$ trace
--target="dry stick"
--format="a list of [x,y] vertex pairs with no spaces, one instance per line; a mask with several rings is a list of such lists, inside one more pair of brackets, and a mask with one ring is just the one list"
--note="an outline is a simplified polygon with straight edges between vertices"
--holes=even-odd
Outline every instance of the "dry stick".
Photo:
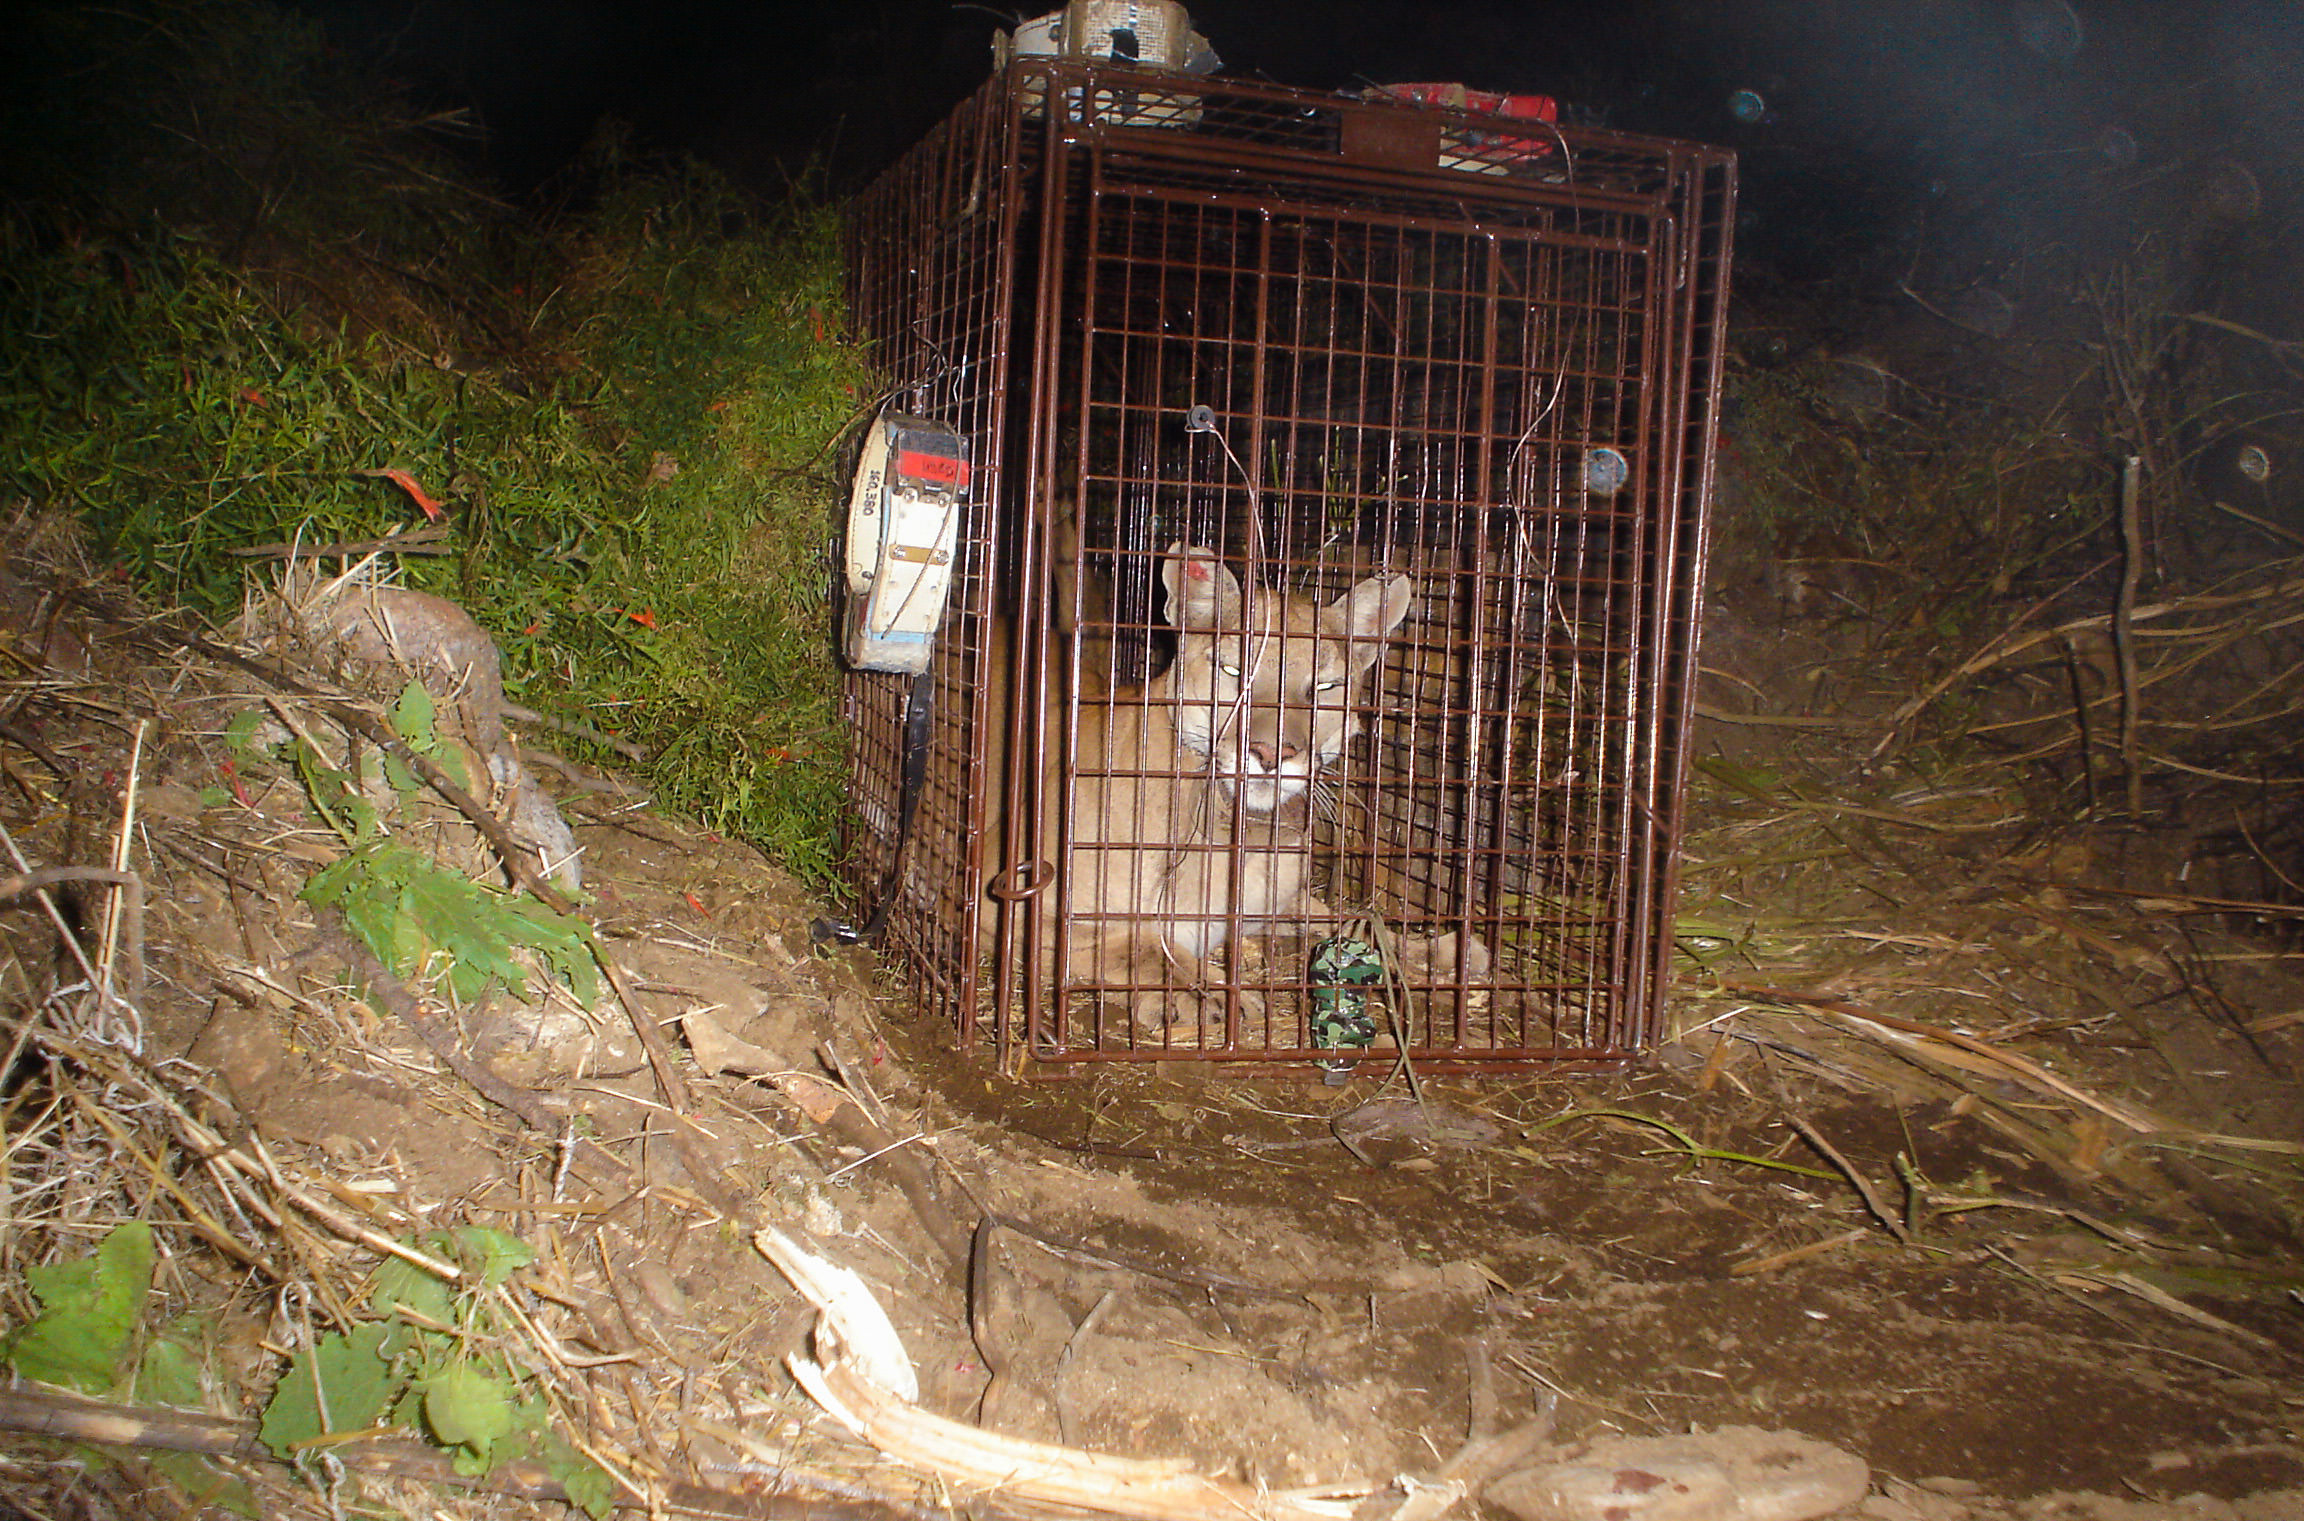
[[[2247,1015],[2227,998],[2218,983],[2208,954],[2200,947],[2194,926],[2180,919],[2172,926],[2185,945],[2182,954],[2171,948],[2162,953],[2184,992],[2212,1019],[2221,1018],[2246,1045],[2267,1071],[2288,1075],[2251,1028]],[[2122,1007],[2132,1023],[2140,1023],[2134,1011]]]
[[969,1262],[968,1231],[936,1193],[930,1168],[908,1148],[895,1150],[886,1132],[871,1124],[852,1102],[839,1108],[824,1127],[838,1140],[850,1145],[858,1145],[884,1162],[917,1218],[948,1263],[959,1269]]
[[1811,1242],[1759,1258],[1741,1261],[1731,1266],[1729,1271],[1731,1278],[1760,1275],[1865,1239],[1870,1234],[1866,1228],[1858,1227],[1835,1236]]
[[1931,686],[1899,706],[1888,716],[1886,730],[1870,757],[1875,760],[1886,753],[1905,724],[1960,681],[2040,641],[2068,633],[2063,626],[2034,632],[2019,639],[2017,631],[2103,567],[2095,564],[2070,579],[2018,615],[2003,632],[1986,643],[1983,648]]
[[1061,1439],[1068,1446],[1079,1445],[1075,1437],[1077,1423],[1067,1385],[1067,1375],[1078,1351],[1095,1331],[1117,1300],[1116,1291],[1107,1289],[1078,1325],[1060,1353],[1052,1377],[1052,1401]]
[[2279,884],[2293,892],[2304,892],[2304,885],[2282,868],[2258,839],[2245,820],[2236,813],[2234,823],[2249,853]]
[[2159,910],[2203,914],[2239,913],[2269,917],[2304,917],[2304,906],[2257,900],[2238,900],[2197,895],[2178,890],[2140,889],[2108,886],[2049,876],[2015,873],[2012,878],[2017,881],[2090,894],[2142,900],[2163,907]]
[[[1875,760],[1892,748],[1904,725],[1965,679],[2000,664],[2039,645],[2080,630],[2109,627],[2114,615],[2109,612],[2085,616],[2019,635],[2018,630],[2074,584],[2102,567],[2095,567],[2033,605],[1973,655],[1918,694],[1898,706],[1884,719],[1885,731],[1869,756]],[[2131,622],[2141,622],[2186,612],[2202,612],[2272,603],[2288,604],[2304,591],[2304,578],[2291,578],[2246,592],[2197,594],[2132,607]]]
[[2060,1274],[2054,1277],[2042,1274],[1994,1243],[1984,1242],[1982,1250],[2006,1266],[2018,1276],[2114,1323],[2148,1346],[2149,1330],[2121,1313],[2059,1281],[2059,1277],[2076,1275]]
[[1870,1213],[1903,1245],[1912,1245],[1911,1237],[1904,1225],[1880,1198],[1870,1180],[1810,1123],[1797,1115],[1787,1115],[1788,1121],[1812,1146],[1836,1167],[1858,1192]]
[[[235,1144],[218,1129],[196,1117],[150,1077],[142,1063],[110,1048],[88,1044],[46,1029],[35,1029],[32,1038],[92,1069],[107,1072],[113,1083],[131,1086],[160,1101],[170,1113],[180,1143],[217,1176],[219,1187],[229,1188],[224,1172],[267,1183],[279,1196],[344,1239],[360,1242],[381,1253],[397,1256],[451,1283],[464,1276],[453,1264],[373,1230],[319,1200],[310,1191],[282,1177],[258,1138]],[[279,1229],[284,1217],[251,1192],[240,1200]],[[91,1107],[88,1114],[124,1145],[129,1138],[103,1108]]]
[[2066,1269],[2069,1276],[2122,1290],[2167,1313],[2240,1341],[2261,1351],[2277,1354],[2285,1351],[2281,1344],[2254,1331],[2197,1308],[2124,1270],[2105,1272],[2078,1272]]
[[2140,706],[2132,623],[2143,552],[2140,512],[2141,455],[2128,456],[2122,472],[2120,514],[2122,541],[2122,568],[2111,628],[2122,691],[2121,720],[2121,747],[2126,786],[2128,816],[2132,822],[2142,817],[2142,772],[2136,748]]
[[2284,526],[2220,501],[2212,501],[2209,505],[2216,510],[2238,518],[2277,538],[2299,547],[2304,547],[2304,536]]
[[2086,817],[2092,821],[2096,819],[2100,807],[2093,755],[2094,739],[2090,717],[2091,705],[2083,678],[2077,643],[2068,633],[2061,640],[2078,733],[2078,761],[2084,786]]
[[1498,1397],[1494,1365],[1489,1346],[1489,1332],[1484,1332],[1466,1342],[1467,1364],[1467,1424],[1466,1447],[1495,1436],[1498,1414]]
[[100,989],[101,982],[61,912],[45,888],[70,881],[95,881],[118,887],[130,966],[130,1002],[140,1006],[145,990],[144,933],[144,894],[140,876],[134,872],[93,867],[55,867],[29,871],[0,879],[0,902],[31,893],[37,895],[94,987]]
[[[60,1392],[18,1388],[0,1391],[0,1429],[109,1446],[206,1454],[234,1460],[288,1466],[261,1442],[256,1423],[190,1411],[112,1405]],[[329,1456],[362,1473],[521,1498],[572,1502],[565,1488],[537,1462],[515,1461],[498,1465],[484,1476],[459,1473],[449,1454],[412,1440],[366,1438],[329,1442]],[[912,1521],[925,1513],[893,1498],[886,1503],[821,1496],[753,1496],[682,1483],[661,1485],[668,1508],[691,1515],[785,1521]]]
[[2108,1176],[2121,1186],[2171,1208],[2198,1208],[2177,1186],[2141,1162],[2127,1163],[2105,1156],[2085,1170],[2071,1158],[2079,1139],[2070,1127],[2061,1128],[2029,1119],[2020,1111],[2034,1106],[1996,1099],[1978,1089],[1955,1058],[1958,1053],[1931,1051],[1919,1042],[1905,1043],[1852,1019],[1847,1028],[1877,1042],[1881,1050],[1840,1052],[1828,1060],[1819,1054],[1782,1041],[1765,1041],[1766,1046],[1836,1076],[1854,1075],[1889,1090],[1952,1103],[1970,1101],[1959,1111],[2018,1145],[2077,1191],[2098,1186],[2101,1176]]
[[1851,730],[1872,727],[1872,719],[1739,712],[1699,702],[1693,705],[1692,710],[1698,718],[1740,726],[1810,729]]
[[[963,1513],[944,1495],[942,1503],[930,1503],[917,1487],[904,1486],[914,1476],[898,1470],[892,1478],[876,1483],[873,1473],[850,1470],[836,1474],[823,1467],[801,1469],[790,1450],[774,1446],[749,1427],[738,1427],[690,1412],[681,1417],[682,1430],[711,1438],[752,1459],[751,1465],[713,1464],[713,1471],[734,1473],[748,1490],[772,1501],[809,1495],[826,1497],[818,1503],[829,1506],[842,1501],[859,1508],[852,1514],[872,1514],[860,1507],[875,1505],[892,1521],[950,1521]],[[1035,1514],[1028,1506],[993,1503],[986,1495],[970,1494],[967,1513],[978,1513],[990,1521]],[[722,1514],[695,1504],[681,1507],[700,1515]],[[1068,1513],[1057,1521],[1079,1521],[1078,1513]]]
[[1354,1299],[1374,1292],[1375,1286],[1367,1281],[1300,1281],[1285,1287],[1266,1286],[1216,1272],[1169,1268],[1137,1255],[1114,1256],[1108,1249],[1093,1248],[1081,1240],[1059,1235],[1011,1216],[994,1213],[989,1216],[996,1225],[1032,1242],[1054,1256],[1097,1268],[1173,1284],[1200,1294],[1230,1293],[1244,1297],[1272,1300],[1294,1300],[1310,1293],[1322,1293]]
[[866,1075],[848,1061],[836,1042],[829,1039],[819,1044],[819,1054],[837,1076],[851,1098],[874,1124],[893,1134],[885,1106],[872,1088]]
[[[507,701],[501,705],[504,718],[523,724],[552,729],[614,751],[638,763],[645,763],[652,757],[644,747],[608,734],[592,726],[542,713]],[[564,768],[568,763],[559,760],[558,765]]]
[[[1559,1394],[1547,1387],[1532,1419],[1497,1435],[1477,1430],[1458,1451],[1429,1476],[1411,1485],[1406,1499],[1391,1513],[1387,1521],[1436,1521],[1466,1496],[1478,1491],[1495,1475],[1523,1466],[1537,1450],[1551,1439],[1555,1426]],[[1486,1363],[1483,1349],[1479,1361]]]
[[[38,900],[70,952],[88,974],[92,986],[94,972],[51,894],[41,891]],[[0,1073],[14,1072],[35,1027],[33,1019],[17,1021],[16,1033],[4,1057],[0,1059]],[[30,871],[29,863],[4,825],[0,823],[0,841],[21,871]],[[0,889],[0,902],[10,895]]]
[[[330,911],[325,924],[326,948],[345,958],[350,969],[390,1012],[399,1018],[454,1075],[484,1099],[511,1114],[524,1125],[547,1134],[558,1133],[559,1117],[530,1093],[512,1086],[482,1063],[467,1060],[458,1049],[454,1033],[418,999],[414,992],[389,971],[363,941],[343,928],[340,916]],[[626,1165],[600,1150],[598,1156],[621,1169]]]
[[[200,1206],[166,1159],[150,1154],[137,1144],[120,1120],[100,1104],[83,1100],[85,1117],[107,1133],[117,1147],[140,1164],[146,1176],[184,1211],[183,1228],[220,1253],[276,1282],[286,1282],[290,1274],[252,1246],[242,1243]],[[221,1188],[230,1193],[232,1169],[219,1166],[211,1156],[206,1164]],[[255,1207],[252,1200],[234,1200],[236,1214],[240,1206]]]
[[1995,1062],[2036,1084],[2140,1134],[2157,1134],[2172,1128],[2157,1118],[2078,1088],[2020,1055],[1953,1029],[1906,1020],[1838,999],[1753,983],[1740,978],[1724,977],[1720,985],[1736,992],[1827,1012],[1839,1017],[1872,1023],[1884,1029],[1939,1041]]
[[[2262,642],[2273,632],[2304,622],[2304,611],[2272,618],[2259,606],[2228,622],[2154,631],[2161,642],[2187,641],[2198,647],[2188,656],[2161,662],[2151,673],[2140,673],[2134,686],[2139,696],[2157,687],[2184,688],[2196,670],[2245,641]],[[2291,667],[2271,676],[2205,719],[2186,721],[2166,716],[2155,727],[2166,733],[2197,736],[2262,727],[2304,711],[2304,700],[2280,696],[2278,708],[2243,711],[2249,704],[2290,684],[2295,671]],[[2140,747],[2138,753],[2146,761],[2207,778],[2254,787],[2297,784],[2297,779],[2234,774],[2191,765]],[[1976,737],[2029,728],[2044,721],[2038,714],[2025,715],[1971,724],[1965,732]],[[2085,713],[2099,707],[2116,706],[2122,697],[2116,680],[2108,680],[2103,695],[2076,700]],[[2033,751],[1998,756],[2001,766],[2010,767],[2054,752],[2059,745],[2052,743]],[[2108,615],[2065,625],[2054,631],[2068,652],[2073,644],[2068,632],[2093,622],[2111,623]],[[2289,582],[2258,601],[2293,600],[2301,587]]]
[[[953,1268],[965,1274],[973,1257],[970,1230],[936,1193],[931,1167],[865,1107],[880,1108],[878,1098],[848,1067],[828,1042],[821,1051],[844,1081],[838,1085],[807,1073],[788,1073],[770,1078],[776,1089],[801,1110],[808,1120],[840,1144],[864,1152],[864,1161],[882,1160],[932,1241]],[[980,1215],[991,1215],[954,1169],[954,1179],[977,1207]]]
[[[137,721],[124,791],[121,820],[111,865],[114,872],[128,873],[140,788],[145,743],[151,728],[150,718]],[[106,1002],[114,997],[113,973],[126,903],[126,891],[113,894],[107,904],[103,923],[100,992]],[[137,1021],[143,1018],[141,968],[137,967],[137,983],[130,1006]]]
[[455,547],[447,543],[450,533],[448,525],[438,525],[372,539],[319,545],[279,542],[232,549],[227,553],[239,558],[306,559],[310,560],[359,557],[383,553],[443,556],[457,553]]
[[[929,1164],[864,1109],[867,1098],[876,1110],[879,1102],[841,1060],[829,1042],[822,1050],[851,1086],[838,1085],[811,1074],[795,1072],[772,1076],[770,1082],[814,1124],[841,1145],[866,1153],[861,1161],[883,1161],[925,1231],[953,1269],[965,1276],[974,1257],[970,1231],[937,1193]],[[955,1182],[977,1208],[979,1216],[1003,1225],[973,1192],[957,1169],[951,1169]]]
[[986,1382],[978,1397],[975,1418],[978,1425],[996,1429],[1000,1424],[1008,1380],[1007,1350],[994,1325],[995,1297],[1005,1290],[1013,1295],[1014,1279],[994,1258],[994,1237],[997,1227],[991,1215],[980,1217],[973,1235],[968,1277],[967,1310],[969,1332],[986,1371]]
[[676,1125],[683,1133],[691,1127],[687,1117],[692,1106],[692,1098],[659,1026],[643,1005],[619,966],[600,948],[595,935],[593,950],[597,961],[617,995],[651,1067],[661,1097],[673,1113]]

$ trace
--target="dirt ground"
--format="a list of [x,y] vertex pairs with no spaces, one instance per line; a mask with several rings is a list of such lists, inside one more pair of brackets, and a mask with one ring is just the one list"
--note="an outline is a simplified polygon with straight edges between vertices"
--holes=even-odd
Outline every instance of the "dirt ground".
[[[1349,1087],[1199,1068],[1116,1066],[1070,1082],[1022,1082],[952,1043],[862,951],[811,948],[817,903],[753,852],[657,814],[613,780],[544,771],[585,852],[586,915],[673,1052],[674,1089],[616,1004],[496,996],[444,1013],[430,1044],[389,998],[361,998],[346,936],[296,894],[336,846],[291,770],[227,765],[233,717],[254,707],[321,718],[248,674],[96,617],[11,634],[31,670],[8,693],[4,822],[27,867],[102,858],[134,793],[131,858],[147,884],[146,1058],[185,1055],[218,1075],[209,1097],[292,1178],[360,1206],[378,1227],[481,1221],[539,1247],[537,1300],[595,1444],[635,1480],[764,1493],[772,1475],[839,1474],[882,1499],[908,1481],[841,1436],[786,1375],[815,1314],[751,1243],[760,1224],[797,1232],[861,1275],[906,1341],[931,1411],[1094,1452],[1174,1456],[1255,1487],[1375,1491],[1440,1469],[1471,1438],[1550,1418],[1553,1456],[1595,1441],[1743,1427],[1819,1438],[1871,1465],[1859,1514],[1887,1521],[2147,1521],[2304,1516],[2304,1351],[2295,1159],[2304,1140],[2304,966],[2278,921],[2208,916],[2134,894],[2150,842],[2032,825],[2007,786],[1916,802],[1893,774],[1862,784],[1841,730],[1751,722],[1806,711],[1795,695],[1753,700],[1785,639],[1830,640],[1758,603],[1724,605],[1707,657],[1706,773],[1804,778],[1765,797],[1699,777],[1686,892],[1691,916],[1731,926],[1690,943],[1670,1044],[1636,1070],[1461,1079],[1366,1072]],[[76,1205],[36,1192],[6,1225],[17,1266],[84,1246],[83,1219],[145,1209],[170,1229],[165,1293],[223,1318],[212,1410],[253,1415],[287,1351],[280,1286],[215,1258],[134,1175]],[[140,1487],[92,1480],[54,1447],[7,1437],[0,1481],[29,1514],[136,1514]],[[0,904],[10,1017],[73,1023],[51,931],[24,894]],[[12,1098],[19,1176],[65,1146],[50,1086],[73,1081],[63,1056]],[[285,1254],[350,1304],[374,1253],[342,1240]],[[254,1464],[265,1511],[321,1514],[321,1498]],[[529,1127],[474,1089],[474,1063],[532,1103]],[[1792,796],[1884,799],[1834,816],[1785,807]],[[368,1505],[449,1503],[377,1480]],[[1836,848],[1801,852],[1782,840],[1822,818]],[[453,833],[451,811],[429,804],[396,827]],[[464,1499],[465,1513],[512,1514],[527,1501]]]

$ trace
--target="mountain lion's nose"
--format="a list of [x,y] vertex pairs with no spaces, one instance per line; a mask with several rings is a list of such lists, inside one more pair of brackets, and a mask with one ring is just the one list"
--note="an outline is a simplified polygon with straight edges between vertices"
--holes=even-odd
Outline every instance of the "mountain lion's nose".
[[1295,759],[1300,753],[1299,748],[1293,744],[1276,744],[1252,740],[1247,747],[1252,758],[1267,772],[1276,772],[1282,763]]

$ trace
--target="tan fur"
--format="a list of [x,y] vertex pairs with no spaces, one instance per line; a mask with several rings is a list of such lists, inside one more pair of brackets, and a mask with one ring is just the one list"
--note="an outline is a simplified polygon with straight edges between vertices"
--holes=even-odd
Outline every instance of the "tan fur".
[[1339,759],[1352,730],[1349,696],[1407,613],[1413,587],[1404,575],[1370,577],[1325,607],[1308,597],[1267,592],[1251,598],[1210,551],[1176,544],[1161,565],[1179,645],[1171,668],[1145,685],[1082,698],[1067,785],[1061,732],[1067,704],[1048,693],[1042,854],[1069,862],[1039,898],[1043,969],[1051,970],[1061,924],[1066,984],[1125,989],[1139,1019],[1218,1017],[1221,1000],[1200,992],[1217,974],[1210,960],[1236,931],[1269,921],[1326,912],[1306,891],[1310,797],[1319,773]]

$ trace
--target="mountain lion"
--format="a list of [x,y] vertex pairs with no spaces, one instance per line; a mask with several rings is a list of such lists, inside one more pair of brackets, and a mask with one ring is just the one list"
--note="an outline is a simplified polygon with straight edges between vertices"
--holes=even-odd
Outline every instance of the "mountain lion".
[[1218,1020],[1224,1008],[1212,960],[1238,928],[1329,913],[1307,890],[1310,809],[1319,776],[1339,759],[1352,732],[1351,693],[1406,616],[1414,589],[1406,575],[1370,576],[1327,605],[1300,594],[1248,593],[1213,552],[1178,542],[1159,566],[1178,646],[1169,669],[1141,685],[1083,692],[1068,780],[1060,734],[1067,705],[1059,690],[1044,694],[1043,852],[1068,864],[1038,896],[1043,970],[1051,971],[1061,923],[1066,984],[1116,990],[1144,1024]]

